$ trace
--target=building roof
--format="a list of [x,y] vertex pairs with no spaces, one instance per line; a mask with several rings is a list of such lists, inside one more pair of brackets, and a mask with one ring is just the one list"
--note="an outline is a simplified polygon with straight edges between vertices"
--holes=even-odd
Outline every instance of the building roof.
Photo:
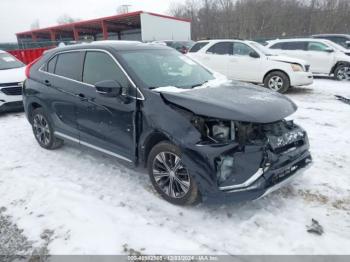
[[17,36],[26,35],[45,33],[49,33],[51,31],[69,31],[75,28],[90,31],[88,30],[100,29],[102,23],[106,23],[109,27],[117,29],[124,28],[131,28],[136,26],[140,24],[140,14],[147,14],[160,17],[186,22],[191,22],[191,20],[153,13],[149,12],[141,11],[135,11],[137,12],[132,12],[124,14],[117,15],[81,21],[59,25],[43,28],[16,33]]

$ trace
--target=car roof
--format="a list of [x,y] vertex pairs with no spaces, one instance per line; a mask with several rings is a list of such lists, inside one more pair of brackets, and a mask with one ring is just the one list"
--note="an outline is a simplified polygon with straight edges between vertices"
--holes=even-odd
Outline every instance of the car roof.
[[350,34],[314,34],[316,35],[312,35],[312,37],[316,37],[329,36],[338,36],[350,38]]
[[228,42],[226,41],[231,42],[231,41],[234,42],[232,41],[239,42],[250,42],[245,40],[239,39],[211,39],[209,40],[202,40],[195,42],[198,43],[207,42],[211,43],[222,42]]
[[270,45],[270,43],[285,42],[295,42],[310,41],[315,41],[326,42],[330,41],[325,39],[309,38],[290,38],[288,39],[276,39],[267,41]]
[[174,50],[168,47],[151,43],[144,43],[136,41],[122,41],[106,40],[104,41],[98,41],[87,44],[79,44],[61,47],[56,48],[53,50],[57,51],[59,48],[59,51],[67,51],[81,49],[101,49],[106,48],[104,49],[110,48],[114,49],[116,51],[123,51],[144,50],[150,50],[155,49],[153,50],[161,49]]

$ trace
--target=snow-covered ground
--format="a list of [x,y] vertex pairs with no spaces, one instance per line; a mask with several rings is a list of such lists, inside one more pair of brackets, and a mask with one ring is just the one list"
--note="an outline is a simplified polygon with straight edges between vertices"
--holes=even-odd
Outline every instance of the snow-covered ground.
[[[19,227],[35,247],[46,246],[51,254],[126,254],[135,250],[145,254],[350,254],[350,106],[334,99],[334,93],[350,97],[350,83],[317,78],[312,88],[294,88],[288,95],[299,105],[299,110],[292,117],[308,131],[314,163],[304,174],[287,187],[273,193],[260,200],[241,204],[209,205],[204,204],[194,207],[182,207],[174,206],[160,199],[152,190],[146,171],[128,167],[117,160],[69,143],[59,150],[47,151],[39,147],[32,134],[31,129],[23,113],[7,114],[0,117],[0,207],[3,215],[10,216],[11,221]],[[309,233],[305,230],[313,217],[323,226],[325,233],[321,236]]]

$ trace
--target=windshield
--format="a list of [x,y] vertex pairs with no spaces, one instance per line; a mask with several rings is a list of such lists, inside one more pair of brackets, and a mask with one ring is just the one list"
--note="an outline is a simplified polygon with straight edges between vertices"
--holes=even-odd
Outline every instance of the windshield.
[[0,70],[12,69],[22,67],[24,66],[24,64],[11,55],[7,53],[0,53]]
[[339,44],[333,42],[329,40],[324,40],[328,45],[339,51],[345,52],[349,51],[343,47],[344,46],[338,45]]
[[120,54],[127,64],[147,87],[152,88],[171,86],[187,89],[204,84],[210,80],[214,79],[213,75],[206,69],[189,58],[173,50],[139,50],[135,51],[120,52]]
[[256,42],[249,42],[253,47],[257,49],[265,55],[267,56],[271,56],[275,54],[272,54],[271,50],[264,46]]

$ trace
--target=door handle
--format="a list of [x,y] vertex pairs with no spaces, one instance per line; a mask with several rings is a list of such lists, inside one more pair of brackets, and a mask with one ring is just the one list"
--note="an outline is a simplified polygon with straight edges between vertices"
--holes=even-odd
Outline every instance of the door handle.
[[44,82],[46,86],[50,87],[51,85],[50,81],[49,80],[45,80]]

